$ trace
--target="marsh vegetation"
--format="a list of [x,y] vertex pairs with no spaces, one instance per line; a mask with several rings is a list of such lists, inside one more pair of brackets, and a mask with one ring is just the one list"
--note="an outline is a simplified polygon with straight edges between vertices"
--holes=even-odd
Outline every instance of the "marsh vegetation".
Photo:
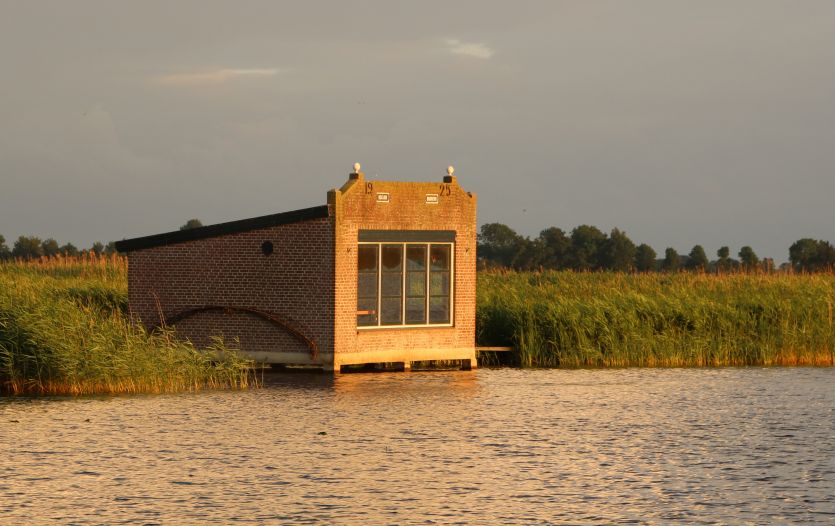
[[194,390],[210,387],[245,388],[254,381],[248,360],[241,357],[234,348],[219,340],[208,351],[199,351],[190,344],[175,339],[169,330],[151,334],[130,322],[127,313],[127,261],[117,256],[103,257],[90,254],[84,257],[43,259],[21,262],[0,263],[0,393],[27,394],[152,393]]
[[538,272],[484,271],[479,273],[477,319],[478,340],[481,345],[508,345],[516,348],[512,361],[522,366],[567,367],[650,367],[771,365],[834,365],[835,337],[833,326],[833,300],[835,296],[835,275],[828,273],[806,274],[778,273],[770,274],[640,273],[548,271]]
[[[512,346],[516,351],[500,356],[511,364],[526,367],[654,367],[835,364],[835,330],[833,326],[835,274],[751,273],[651,273],[491,270],[478,272],[477,337],[480,346]],[[216,341],[211,349],[201,350],[174,337],[173,329],[150,333],[131,323],[127,314],[127,263],[123,257],[87,255],[79,258],[56,258],[0,263],[0,392],[24,394],[151,393],[218,388],[244,388],[255,383],[250,361],[238,354],[233,342]],[[499,357],[485,354],[486,363],[497,363]]]

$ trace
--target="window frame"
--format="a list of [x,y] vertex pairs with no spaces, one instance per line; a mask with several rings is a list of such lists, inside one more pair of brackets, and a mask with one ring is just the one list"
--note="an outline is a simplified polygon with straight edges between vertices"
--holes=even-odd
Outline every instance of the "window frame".
[[[445,241],[357,241],[359,254],[359,246],[370,245],[377,247],[377,325],[359,325],[358,315],[354,316],[357,330],[378,330],[412,328],[443,328],[454,327],[455,303],[454,293],[455,287],[455,242]],[[401,245],[401,299],[400,324],[382,324],[381,315],[382,289],[382,245]],[[406,324],[407,280],[407,249],[409,245],[425,246],[426,255],[425,314],[426,323],[416,324]],[[431,272],[431,249],[433,245],[438,246],[443,245],[449,247],[449,321],[444,323],[435,323],[429,322],[430,314],[430,303],[431,295],[430,290]],[[354,283],[359,284],[359,271]]]

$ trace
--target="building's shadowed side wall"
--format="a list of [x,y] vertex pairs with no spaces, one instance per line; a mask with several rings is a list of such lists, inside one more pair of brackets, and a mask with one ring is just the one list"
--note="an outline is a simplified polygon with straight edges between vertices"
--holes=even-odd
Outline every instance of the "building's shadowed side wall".
[[[325,217],[203,239],[163,245],[129,252],[129,300],[132,317],[150,328],[160,323],[160,309],[166,317],[207,305],[256,309],[274,314],[292,323],[309,338],[315,340],[321,354],[318,361],[329,360],[333,346],[334,250],[333,217]],[[179,338],[187,338],[202,348],[208,345],[212,336],[221,335],[228,341],[239,337],[242,350],[252,353],[299,353],[292,361],[305,362],[310,354],[309,348],[276,325],[250,314],[218,311],[198,313],[175,324]],[[262,253],[262,243],[271,241],[274,251],[270,256]],[[269,355],[257,354],[258,359],[269,359]]]

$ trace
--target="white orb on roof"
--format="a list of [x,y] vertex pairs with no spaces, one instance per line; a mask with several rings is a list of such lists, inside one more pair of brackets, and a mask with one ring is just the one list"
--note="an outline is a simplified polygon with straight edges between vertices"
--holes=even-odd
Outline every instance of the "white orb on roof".
[[450,177],[451,176],[454,174],[455,169],[451,164],[447,169],[447,173]]
[[353,164],[354,173],[359,173],[361,168],[361,166],[359,162],[357,162]]

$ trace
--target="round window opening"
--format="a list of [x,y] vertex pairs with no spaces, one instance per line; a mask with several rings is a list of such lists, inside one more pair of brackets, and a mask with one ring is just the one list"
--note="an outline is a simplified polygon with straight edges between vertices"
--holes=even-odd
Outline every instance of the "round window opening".
[[270,241],[264,241],[261,245],[261,249],[262,253],[266,256],[272,255],[274,251],[274,246],[272,242]]

